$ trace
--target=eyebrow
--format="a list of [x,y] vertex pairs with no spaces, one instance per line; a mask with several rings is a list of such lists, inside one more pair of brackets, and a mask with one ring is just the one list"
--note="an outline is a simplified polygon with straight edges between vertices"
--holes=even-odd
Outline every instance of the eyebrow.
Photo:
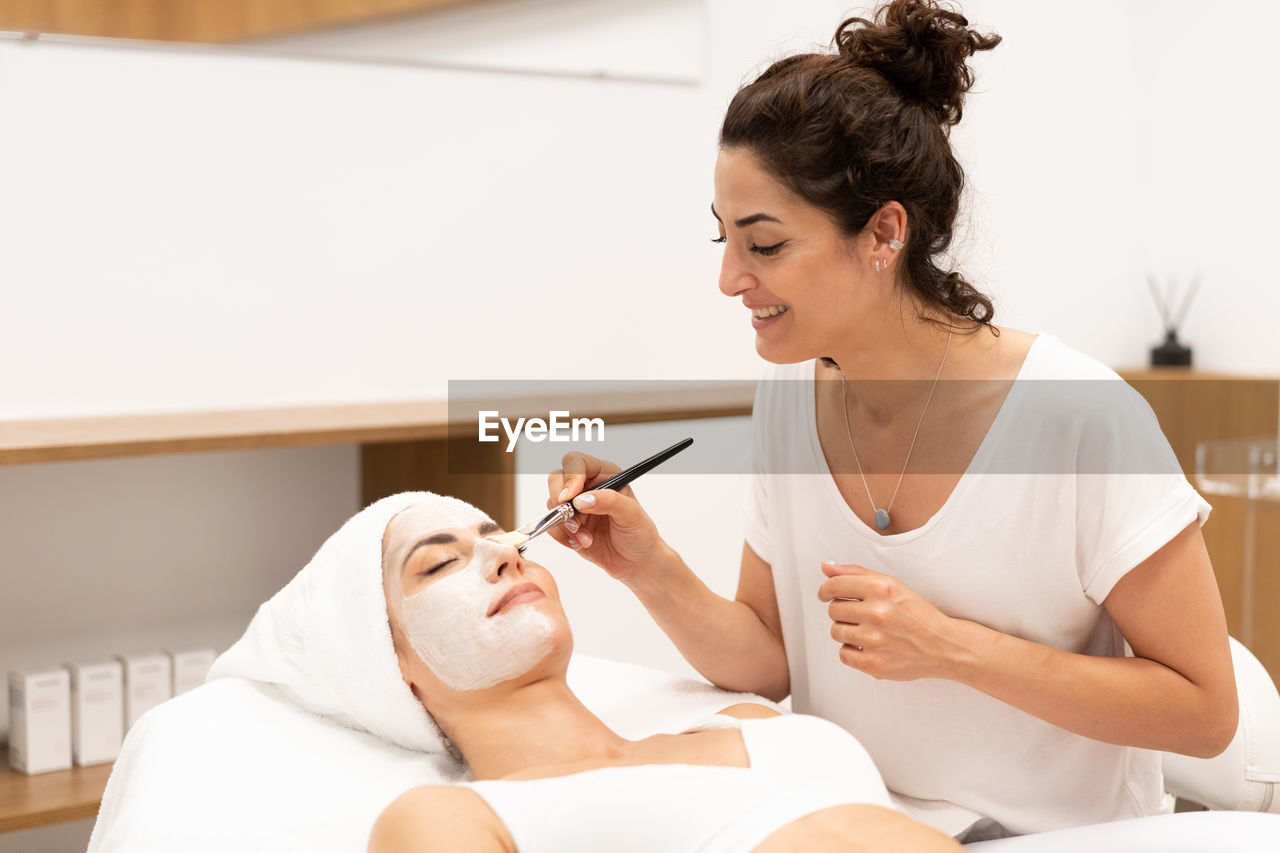
[[[782,224],[781,220],[771,215],[761,212],[734,221],[735,227],[742,228],[758,222],[770,222]],[[711,206],[711,211],[714,217],[719,221],[723,221],[714,208],[714,202]]]
[[[412,556],[419,548],[433,545],[450,544],[456,542],[457,538],[454,534],[446,532],[432,534],[417,541],[410,549],[402,562],[402,569],[407,566]],[[485,521],[477,529],[477,536],[482,537],[502,531],[502,526],[492,521]]]

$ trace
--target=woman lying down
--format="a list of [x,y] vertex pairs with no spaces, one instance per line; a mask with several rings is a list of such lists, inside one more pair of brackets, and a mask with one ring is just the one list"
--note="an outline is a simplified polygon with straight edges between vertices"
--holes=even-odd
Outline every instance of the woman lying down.
[[638,851],[959,850],[955,841],[893,809],[881,779],[863,748],[845,730],[818,718],[800,715],[781,716],[763,705],[735,704],[687,732],[630,741],[615,733],[581,703],[565,682],[573,638],[550,573],[512,548],[483,538],[501,529],[476,508],[455,499],[422,493],[421,500],[396,513],[385,527],[382,544],[383,583],[392,642],[404,682],[469,764],[475,782],[410,789],[387,807],[374,826],[369,843],[371,853],[430,850],[515,851],[634,850]]

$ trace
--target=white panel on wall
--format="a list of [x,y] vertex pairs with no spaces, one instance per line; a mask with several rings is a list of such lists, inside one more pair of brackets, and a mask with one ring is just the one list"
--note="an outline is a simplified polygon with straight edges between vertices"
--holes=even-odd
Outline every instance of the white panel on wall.
[[250,47],[293,54],[370,61],[386,61],[463,68],[605,77],[672,82],[697,82],[703,74],[705,33],[702,0],[487,0],[482,4],[443,8],[319,30],[255,40]]
[[[432,396],[443,397],[446,378],[565,376],[717,376],[749,354],[749,326],[715,289],[718,248],[707,242],[714,119],[698,89],[677,86],[244,57],[193,52],[0,42],[0,110],[11,117],[0,140],[0,230],[5,236],[4,300],[9,321],[0,340],[0,363],[29,366],[5,375],[0,418]],[[657,323],[709,345],[698,351],[655,346]],[[621,323],[640,313],[652,321]]]

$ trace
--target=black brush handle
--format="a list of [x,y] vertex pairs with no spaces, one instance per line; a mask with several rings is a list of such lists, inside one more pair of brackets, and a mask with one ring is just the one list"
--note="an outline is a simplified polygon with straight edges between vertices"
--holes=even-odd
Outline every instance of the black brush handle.
[[598,484],[589,487],[586,491],[605,489],[620,490],[630,484],[633,480],[650,471],[675,455],[691,446],[694,438],[688,437],[632,466]]

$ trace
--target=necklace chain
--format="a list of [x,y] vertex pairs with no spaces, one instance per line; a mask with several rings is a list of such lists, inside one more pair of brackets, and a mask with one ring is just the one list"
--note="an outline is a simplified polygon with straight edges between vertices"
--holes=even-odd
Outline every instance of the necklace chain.
[[[883,511],[876,507],[867,482],[854,444],[847,405],[847,380],[841,368],[842,386],[842,406],[850,448],[852,452],[868,498],[876,515],[877,529],[884,530],[889,526],[888,516],[900,487],[923,420],[943,370],[954,330],[950,330],[939,366],[913,434],[905,460],[896,485],[887,507]],[[881,526],[880,512],[884,512],[884,525]]]

